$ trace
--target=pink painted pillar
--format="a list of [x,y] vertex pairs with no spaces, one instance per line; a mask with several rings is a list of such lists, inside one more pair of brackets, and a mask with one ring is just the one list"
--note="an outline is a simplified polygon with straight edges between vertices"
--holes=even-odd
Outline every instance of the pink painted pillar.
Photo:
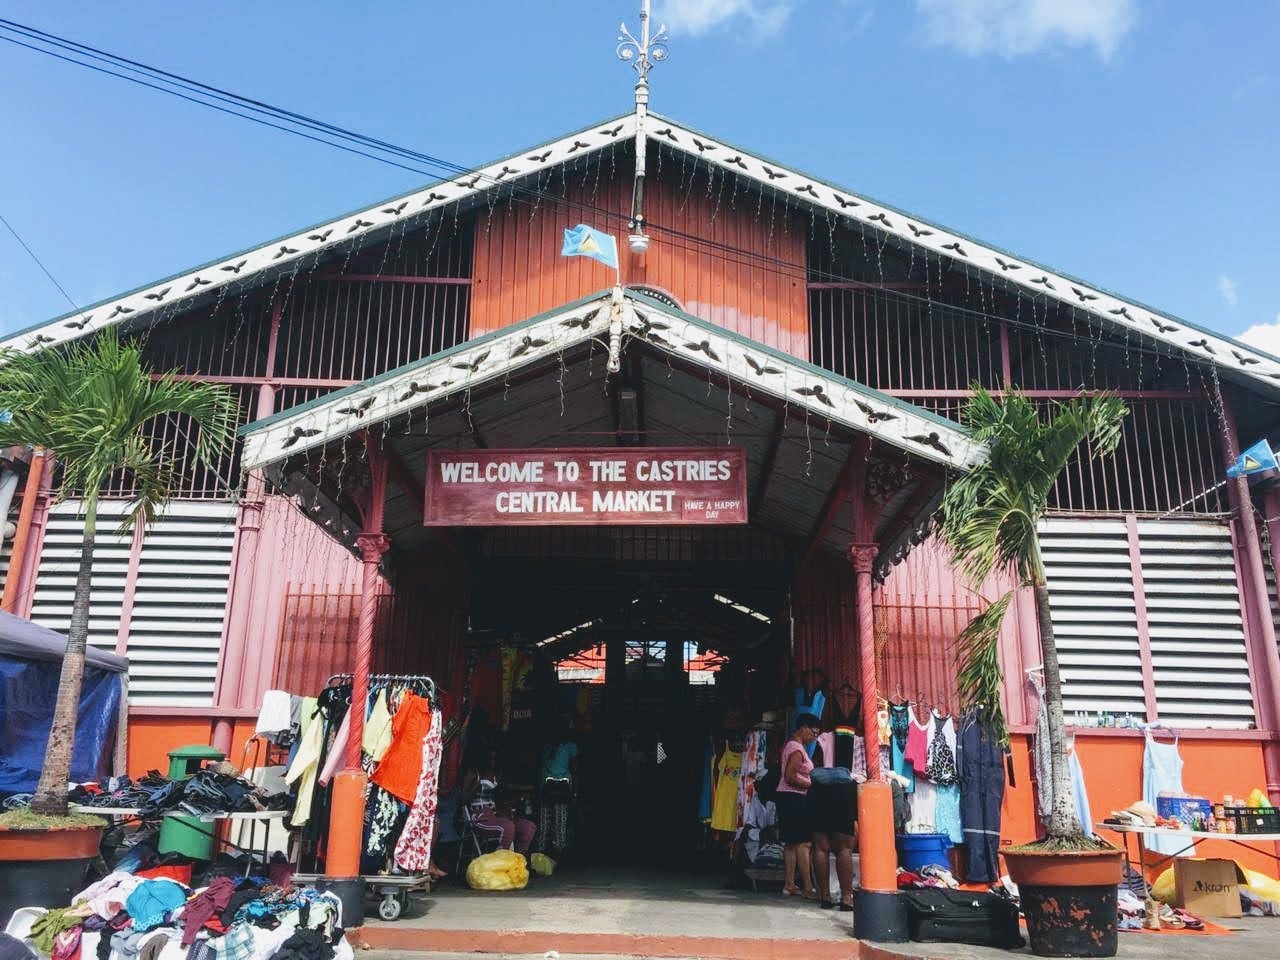
[[[265,483],[260,471],[253,471],[247,479],[245,495],[238,509],[236,538],[233,552],[231,581],[228,586],[228,615],[224,626],[214,699],[215,707],[240,709],[257,704],[242,704],[247,671],[257,678],[267,668],[274,676],[274,666],[261,663],[261,644],[255,657],[250,650],[250,625],[255,603],[265,489]],[[260,384],[254,414],[256,420],[275,413],[275,388],[270,378],[274,377],[282,311],[279,301],[273,304],[265,367],[266,382]],[[230,752],[234,723],[228,717],[217,717],[214,722],[210,744],[225,752]]]
[[[1280,731],[1280,657],[1266,584],[1260,539],[1247,477],[1240,477],[1228,481],[1227,487],[1234,515],[1239,544],[1244,548],[1239,558],[1242,575],[1241,592],[1245,604],[1248,628],[1246,636],[1259,709],[1258,726],[1271,734],[1271,739],[1263,742],[1263,754],[1268,793],[1274,801],[1280,799],[1280,742],[1276,738]],[[1224,458],[1228,464],[1234,460],[1240,445],[1234,417],[1227,401],[1223,398],[1222,406]]]

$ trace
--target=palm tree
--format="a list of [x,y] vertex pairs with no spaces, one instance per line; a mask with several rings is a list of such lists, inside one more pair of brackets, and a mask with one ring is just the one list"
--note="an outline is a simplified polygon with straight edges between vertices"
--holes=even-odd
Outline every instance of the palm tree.
[[[988,460],[957,479],[944,494],[940,532],[966,579],[977,589],[996,570],[1033,589],[1038,617],[1051,755],[1053,806],[1046,833],[1054,841],[1084,838],[1076,817],[1067,766],[1060,675],[1046,578],[1037,531],[1056,481],[1084,444],[1083,455],[1095,459],[1110,455],[1118,445],[1128,408],[1117,396],[1097,395],[1055,404],[1046,417],[1022,394],[1012,390],[1000,399],[978,387],[963,415],[975,438],[989,447]],[[983,708],[1004,730],[998,695],[1002,677],[996,650],[999,628],[1012,596],[1012,590],[975,619],[962,634],[961,693],[966,702]]]
[[161,417],[186,417],[195,430],[194,448],[197,458],[210,463],[227,449],[234,436],[237,406],[226,387],[181,381],[172,373],[154,376],[143,363],[140,349],[109,330],[91,340],[33,353],[6,352],[0,355],[0,410],[8,414],[0,425],[0,446],[20,445],[49,448],[63,467],[59,496],[83,496],[84,530],[66,651],[41,778],[31,806],[34,812],[57,815],[67,812],[67,790],[88,633],[91,581],[99,497],[108,478],[121,471],[135,486],[136,499],[120,530],[125,534],[141,523],[145,531],[172,493],[174,479],[172,457],[154,445],[146,428]]

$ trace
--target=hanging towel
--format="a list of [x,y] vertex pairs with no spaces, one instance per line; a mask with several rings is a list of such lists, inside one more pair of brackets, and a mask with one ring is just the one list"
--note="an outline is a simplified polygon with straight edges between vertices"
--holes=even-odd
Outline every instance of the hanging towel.
[[1069,774],[1072,784],[1076,812],[1082,828],[1086,835],[1093,833],[1093,822],[1090,805],[1078,752],[1073,748],[1068,756]]

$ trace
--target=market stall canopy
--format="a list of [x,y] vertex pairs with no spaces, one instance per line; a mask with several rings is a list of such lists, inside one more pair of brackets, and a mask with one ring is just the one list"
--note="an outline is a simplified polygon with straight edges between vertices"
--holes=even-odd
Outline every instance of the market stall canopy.
[[[65,636],[55,631],[9,613],[0,611],[0,656],[23,660],[35,660],[59,662],[63,659],[68,641]],[[124,657],[90,646],[86,652],[86,664],[114,673],[125,673],[129,661]]]

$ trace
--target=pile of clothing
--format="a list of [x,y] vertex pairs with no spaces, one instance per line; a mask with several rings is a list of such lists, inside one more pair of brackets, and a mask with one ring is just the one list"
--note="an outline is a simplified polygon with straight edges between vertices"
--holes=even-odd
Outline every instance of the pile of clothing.
[[178,811],[197,816],[213,813],[247,812],[288,809],[292,802],[287,793],[269,794],[260,787],[237,775],[228,764],[212,768],[206,768],[183,780],[171,780],[153,771],[135,781],[127,777],[112,778],[102,785],[84,784],[74,787],[70,795],[70,803],[91,807],[137,809],[143,818],[155,817],[171,811]]
[[146,879],[117,870],[77,894],[69,907],[47,910],[27,908],[15,912],[8,931],[36,956],[62,960],[352,960],[353,954],[341,927],[341,902],[333,895],[307,887],[298,889],[274,884],[263,878],[214,877],[206,887],[193,890],[171,879]]
[[944,867],[934,864],[922,866],[918,871],[910,871],[900,867],[897,872],[897,884],[899,889],[917,889],[936,888],[959,889],[960,885],[952,873]]

